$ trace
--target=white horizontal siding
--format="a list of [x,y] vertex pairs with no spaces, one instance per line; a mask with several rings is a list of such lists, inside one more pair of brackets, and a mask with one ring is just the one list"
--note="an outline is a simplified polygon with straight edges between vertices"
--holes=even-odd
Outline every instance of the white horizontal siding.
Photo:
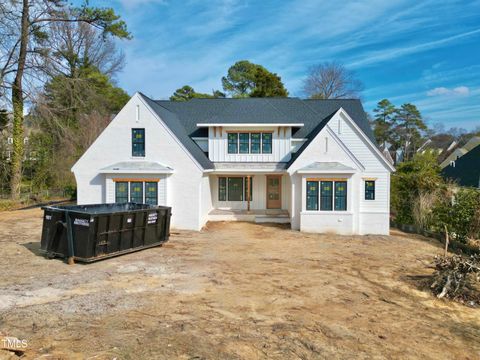
[[[361,195],[360,198],[360,212],[389,212],[389,205],[388,201],[389,197],[389,173],[382,172],[384,173],[362,173],[361,181],[359,181],[359,188],[358,190]],[[365,178],[371,179],[375,179],[375,200],[365,200]]]
[[[245,127],[241,128],[237,127],[224,127],[220,130],[218,126],[214,132],[213,126],[209,128],[208,150],[210,160],[214,162],[286,162],[290,160],[291,154],[291,127],[281,127],[279,132],[279,127],[270,127],[266,126],[265,128],[251,128]],[[227,132],[257,132],[261,131],[273,133],[272,142],[272,154],[228,154],[228,145]]]
[[360,162],[364,167],[366,172],[388,172],[385,166],[379,158],[374,152],[374,150],[369,147],[361,136],[348,120],[344,119],[343,116],[337,116],[329,122],[328,126],[333,130],[348,149]]

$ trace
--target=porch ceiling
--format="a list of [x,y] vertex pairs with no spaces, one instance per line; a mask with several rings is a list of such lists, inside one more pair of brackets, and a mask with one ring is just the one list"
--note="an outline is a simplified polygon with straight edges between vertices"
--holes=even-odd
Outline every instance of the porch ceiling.
[[277,163],[255,162],[234,162],[236,163],[228,162],[216,162],[214,164],[215,168],[214,172],[219,173],[232,172],[239,173],[250,173],[254,172],[259,173],[282,173],[286,172],[286,163]]

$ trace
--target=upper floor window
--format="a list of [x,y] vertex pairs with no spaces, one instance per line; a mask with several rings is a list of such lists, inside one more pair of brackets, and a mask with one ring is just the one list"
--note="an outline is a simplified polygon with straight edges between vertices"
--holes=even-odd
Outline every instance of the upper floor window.
[[272,133],[262,133],[262,153],[272,154]]
[[231,154],[237,154],[238,152],[238,133],[228,133],[228,153]]
[[132,156],[137,157],[144,157],[145,155],[145,129],[132,129]]
[[227,136],[228,145],[227,146],[227,150],[229,154],[261,154],[259,153],[268,154],[272,154],[272,144],[273,134],[270,132],[261,133],[259,132],[251,133],[243,132],[241,133],[229,132]]
[[327,180],[321,181],[313,180],[311,181],[307,181],[306,202],[306,210],[311,210],[315,211],[320,209],[322,211],[347,211],[347,181]]
[[373,180],[366,180],[365,183],[365,200],[375,200],[375,181]]

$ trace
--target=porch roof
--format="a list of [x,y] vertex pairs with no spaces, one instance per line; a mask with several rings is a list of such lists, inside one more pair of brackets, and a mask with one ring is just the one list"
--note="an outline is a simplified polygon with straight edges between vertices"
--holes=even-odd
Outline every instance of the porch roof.
[[165,174],[172,173],[173,169],[156,162],[140,161],[126,161],[124,162],[120,162],[113,164],[101,169],[99,172],[102,173],[112,174],[113,173],[122,173],[157,174]]
[[282,173],[286,171],[286,163],[270,162],[272,163],[266,162],[215,162],[214,165],[215,169],[214,172],[219,173],[233,172],[238,173],[263,173],[261,172],[270,173]]
[[352,173],[356,172],[356,169],[345,165],[339,162],[315,162],[296,171],[300,174],[327,173],[333,174],[342,173]]

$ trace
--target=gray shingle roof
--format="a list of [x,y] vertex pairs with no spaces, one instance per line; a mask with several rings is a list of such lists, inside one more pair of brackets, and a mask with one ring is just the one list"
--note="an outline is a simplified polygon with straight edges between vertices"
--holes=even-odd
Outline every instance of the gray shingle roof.
[[202,166],[206,169],[212,169],[213,165],[206,155],[190,137],[208,137],[208,129],[196,127],[198,123],[263,123],[267,124],[280,123],[304,123],[303,127],[293,129],[292,137],[308,139],[300,149],[293,155],[289,165],[293,162],[340,108],[344,109],[374,144],[377,144],[360,100],[354,99],[304,100],[296,98],[253,98],[235,99],[229,98],[207,99],[194,99],[184,102],[177,102],[165,100],[159,100],[155,101],[142,94],[147,102],[167,124]]
[[296,98],[245,98],[239,99],[225,98],[216,99],[194,99],[184,102],[177,102],[165,100],[155,101],[160,105],[176,114],[190,136],[207,136],[206,129],[196,127],[198,123],[302,123],[305,125],[292,135],[296,138],[305,138],[322,120],[342,107],[375,144],[374,137],[360,100],[354,99],[316,100],[303,100]]
[[151,99],[144,95],[140,93],[140,94],[147,103],[159,116],[165,123],[190,153],[196,160],[205,170],[210,169],[214,169],[213,163],[209,159],[199,146],[193,141],[187,133],[184,126],[176,114],[170,111]]

